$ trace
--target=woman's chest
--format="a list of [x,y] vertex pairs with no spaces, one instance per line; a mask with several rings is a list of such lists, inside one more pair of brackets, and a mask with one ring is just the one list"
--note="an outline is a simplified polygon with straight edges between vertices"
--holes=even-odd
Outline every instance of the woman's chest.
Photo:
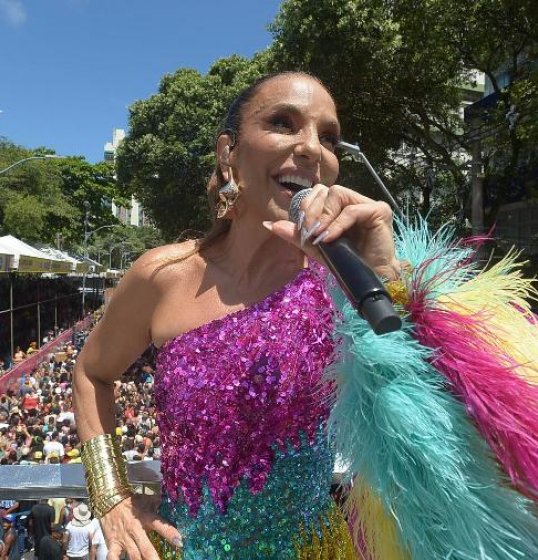
[[167,410],[199,411],[233,409],[239,414],[251,414],[276,406],[305,406],[319,396],[323,372],[332,359],[334,346],[332,338],[332,311],[323,293],[312,288],[295,297],[286,290],[253,306],[208,323],[167,342],[158,352],[155,382],[155,393],[158,407],[165,416]]

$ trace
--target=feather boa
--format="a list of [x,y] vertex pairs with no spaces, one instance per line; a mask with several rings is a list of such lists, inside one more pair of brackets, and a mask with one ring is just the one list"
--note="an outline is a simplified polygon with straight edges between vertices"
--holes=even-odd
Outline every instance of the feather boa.
[[356,542],[363,544],[364,558],[380,560],[439,560],[448,558],[471,560],[510,560],[538,558],[538,522],[531,512],[532,502],[508,486],[509,478],[501,472],[491,453],[493,449],[513,482],[531,496],[538,487],[538,386],[536,382],[538,326],[525,300],[533,286],[518,275],[513,255],[487,272],[480,272],[472,260],[473,249],[451,243],[452,232],[447,228],[432,236],[423,222],[414,227],[401,227],[397,243],[398,256],[415,267],[406,287],[404,328],[400,331],[377,337],[336,288],[332,291],[338,311],[336,334],[340,339],[339,360],[326,374],[336,388],[329,426],[336,448],[349,465],[349,477],[358,475],[347,505],[354,523]]

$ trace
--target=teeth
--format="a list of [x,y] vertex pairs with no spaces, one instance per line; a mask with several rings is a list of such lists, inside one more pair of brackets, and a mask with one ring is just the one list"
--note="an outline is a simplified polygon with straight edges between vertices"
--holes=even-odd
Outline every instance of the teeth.
[[285,175],[278,178],[279,183],[291,183],[299,186],[305,188],[311,188],[313,182],[303,177],[292,175]]

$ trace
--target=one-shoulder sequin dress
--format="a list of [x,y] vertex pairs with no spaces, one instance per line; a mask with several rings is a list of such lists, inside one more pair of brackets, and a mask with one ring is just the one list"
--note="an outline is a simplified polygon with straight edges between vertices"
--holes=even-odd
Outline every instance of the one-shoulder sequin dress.
[[155,392],[162,447],[161,465],[163,480],[161,512],[183,534],[183,551],[172,550],[159,538],[153,541],[161,557],[188,560],[320,559],[349,560],[356,558],[347,524],[330,496],[334,459],[325,430],[329,409],[329,388],[323,384],[323,371],[333,358],[332,309],[319,268],[305,268],[288,284],[256,304],[185,333],[165,343],[157,352]]

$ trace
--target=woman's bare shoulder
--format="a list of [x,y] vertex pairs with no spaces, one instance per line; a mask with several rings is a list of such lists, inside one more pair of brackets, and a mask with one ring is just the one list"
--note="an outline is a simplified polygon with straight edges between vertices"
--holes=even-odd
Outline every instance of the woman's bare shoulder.
[[131,269],[137,276],[141,276],[145,279],[157,285],[170,279],[171,275],[176,278],[180,275],[191,272],[192,268],[197,266],[199,257],[196,251],[197,247],[197,240],[187,240],[187,241],[160,246],[147,251],[135,261]]

